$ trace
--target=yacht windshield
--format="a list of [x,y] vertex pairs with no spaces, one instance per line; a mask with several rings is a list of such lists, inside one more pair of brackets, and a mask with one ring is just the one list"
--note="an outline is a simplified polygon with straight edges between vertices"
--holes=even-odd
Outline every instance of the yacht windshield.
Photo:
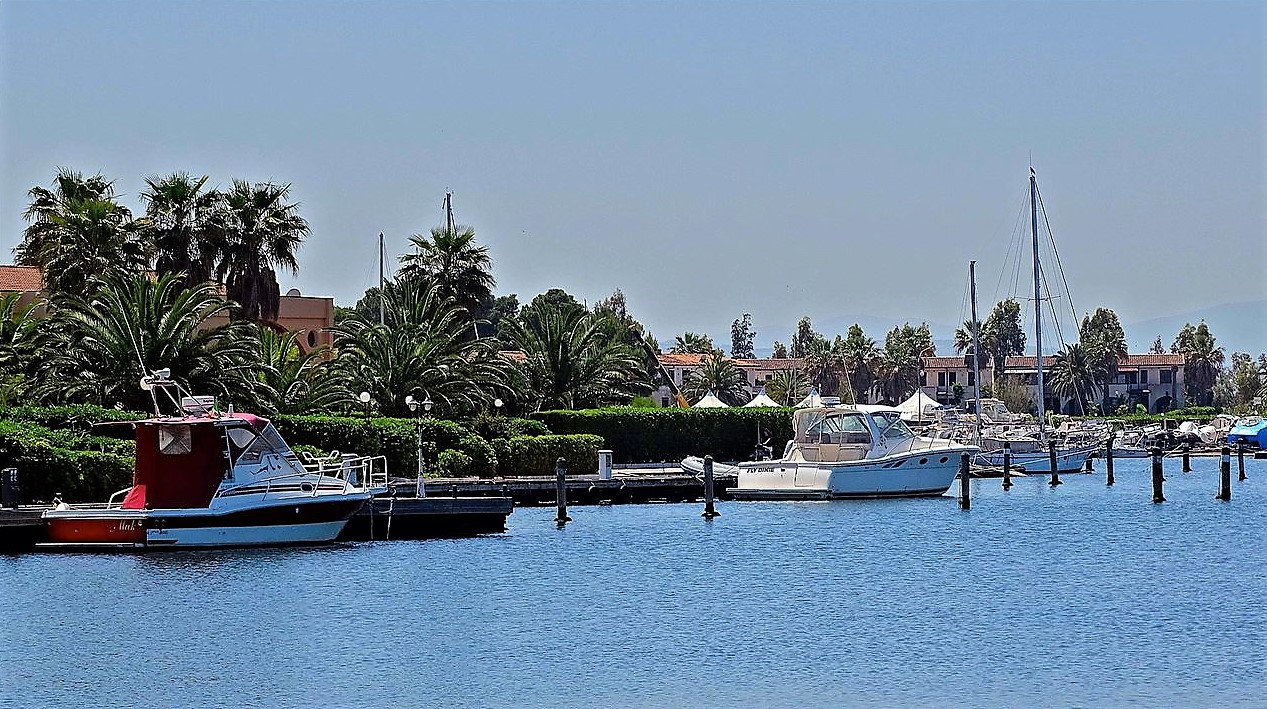
[[914,433],[909,428],[901,419],[899,414],[895,412],[880,412],[874,416],[880,430],[881,437],[890,440],[899,440],[914,437]]

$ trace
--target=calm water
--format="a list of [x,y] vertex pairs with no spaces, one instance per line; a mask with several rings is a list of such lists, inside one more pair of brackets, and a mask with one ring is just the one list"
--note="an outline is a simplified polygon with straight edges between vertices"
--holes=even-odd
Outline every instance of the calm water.
[[1229,505],[1214,500],[1217,460],[1201,459],[1194,474],[1169,473],[1166,504],[1151,505],[1146,461],[1117,461],[1117,486],[1106,490],[1102,476],[1071,476],[1053,492],[1042,478],[1022,479],[1005,495],[996,480],[974,480],[974,509],[963,514],[951,499],[832,503],[725,503],[720,519],[704,522],[698,504],[574,508],[566,530],[555,529],[552,509],[517,509],[506,535],[469,540],[359,544],[316,549],[105,556],[84,555],[0,557],[0,705],[207,706],[681,706],[685,705],[884,706],[1267,706],[1267,544],[1267,463],[1254,460]]

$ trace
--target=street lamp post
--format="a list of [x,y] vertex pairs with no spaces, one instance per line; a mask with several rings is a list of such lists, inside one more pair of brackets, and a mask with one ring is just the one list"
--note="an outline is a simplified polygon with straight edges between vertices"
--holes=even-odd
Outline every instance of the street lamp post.
[[495,409],[495,414],[500,415],[501,410],[505,403],[499,398],[495,398],[493,402]]
[[407,395],[405,401],[406,405],[415,416],[416,441],[417,445],[417,468],[416,497],[421,498],[426,497],[424,477],[425,471],[425,458],[423,444],[423,435],[422,416],[429,416],[432,409],[433,404],[428,395],[423,401],[419,402],[411,395]]
[[368,422],[370,418],[370,412],[371,396],[367,391],[363,391],[359,394],[358,399],[364,407],[365,417],[366,421]]

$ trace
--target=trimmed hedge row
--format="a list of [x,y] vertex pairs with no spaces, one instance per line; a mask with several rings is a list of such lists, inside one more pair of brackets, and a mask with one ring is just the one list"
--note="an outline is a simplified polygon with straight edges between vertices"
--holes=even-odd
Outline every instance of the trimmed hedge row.
[[497,439],[493,443],[502,462],[503,475],[527,476],[554,475],[557,458],[564,458],[567,462],[569,475],[593,474],[597,470],[598,453],[605,441],[599,436],[588,434],[569,435],[514,436],[508,439]]
[[68,431],[56,431],[31,423],[0,420],[0,467],[18,467],[22,502],[49,502],[59,493],[66,502],[103,502],[112,494],[128,486],[132,479],[133,459],[131,442],[91,436],[76,435]]
[[711,455],[719,461],[751,460],[760,429],[761,442],[768,440],[776,455],[781,453],[786,443],[792,437],[790,408],[678,409],[674,408],[652,409],[620,407],[594,410],[539,412],[535,417],[557,434],[593,434],[601,437],[613,452],[614,461],[620,463],[676,462],[689,455]]

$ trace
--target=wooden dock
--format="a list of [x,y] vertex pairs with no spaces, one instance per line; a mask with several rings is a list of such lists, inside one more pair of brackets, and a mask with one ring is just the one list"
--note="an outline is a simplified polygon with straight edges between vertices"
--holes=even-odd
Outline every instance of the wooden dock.
[[[704,498],[704,486],[702,476],[684,472],[677,466],[615,469],[611,479],[603,480],[596,474],[566,476],[567,500],[570,505],[621,504],[696,502]],[[430,479],[426,481],[427,499],[438,497],[508,497],[518,506],[554,505],[557,497],[555,476],[495,478],[452,478]],[[730,499],[729,489],[737,484],[737,475],[717,474],[714,479],[717,499]]]
[[351,519],[339,537],[339,541],[378,541],[465,537],[505,531],[507,517],[512,513],[514,505],[510,498],[498,496],[480,497],[386,497],[373,498]]

